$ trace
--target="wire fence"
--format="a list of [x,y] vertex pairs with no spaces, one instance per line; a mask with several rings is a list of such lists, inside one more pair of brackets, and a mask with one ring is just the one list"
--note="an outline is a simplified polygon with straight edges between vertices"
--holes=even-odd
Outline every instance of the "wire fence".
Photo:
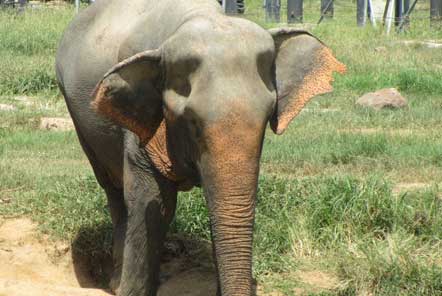
[[[301,10],[300,17],[295,19],[295,22],[301,23],[307,27],[315,26],[323,21],[332,19],[341,23],[348,25],[370,25],[377,26],[390,23],[407,28],[410,23],[417,22],[430,22],[442,24],[442,0],[261,0],[258,2],[250,0],[218,0],[228,13],[238,13],[261,24],[266,25],[274,23],[282,23],[284,24],[293,22],[293,1],[295,1],[295,9]],[[0,0],[0,8],[17,8],[23,11],[27,6],[29,0]],[[396,7],[391,8],[396,12],[387,14],[388,3],[393,3]],[[401,11],[402,19],[398,19],[397,13],[397,3],[401,3]],[[91,3],[95,0],[81,0],[84,3]],[[70,2],[74,2],[79,5],[80,0],[67,0]],[[403,4],[408,2],[413,1],[413,5],[407,4],[404,8]],[[360,9],[360,3],[364,3],[363,10]],[[442,26],[433,26],[434,29],[441,28]],[[272,3],[273,7],[269,7],[269,3]],[[410,7],[409,15],[406,14]],[[331,13],[327,10],[331,7]]]
[[[324,20],[330,19],[355,26],[358,25],[357,2],[350,0],[337,0],[333,1],[333,11],[332,16],[321,11],[321,7],[324,8],[320,0],[312,0],[308,1],[304,1],[303,5],[302,24],[305,25],[315,26]],[[245,7],[245,16],[254,20],[260,23],[287,23],[291,22],[290,13],[287,9],[287,2],[282,0],[280,8],[279,20],[272,19],[264,7]],[[414,21],[423,20],[430,22],[432,18],[430,15],[430,1],[426,0],[419,0],[408,16],[406,16],[406,10],[402,11],[403,18],[406,17],[405,23],[409,23]],[[364,16],[364,24],[367,25],[379,25],[389,21],[395,22],[399,25],[400,20],[395,14],[385,15],[385,9],[386,3],[384,2],[383,7],[374,12],[370,19],[370,13],[366,12]]]

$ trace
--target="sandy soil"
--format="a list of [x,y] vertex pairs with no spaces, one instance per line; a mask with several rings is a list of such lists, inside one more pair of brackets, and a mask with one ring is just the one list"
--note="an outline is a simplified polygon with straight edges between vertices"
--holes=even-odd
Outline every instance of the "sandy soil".
[[[71,245],[54,242],[36,230],[36,225],[26,218],[12,219],[4,219],[0,218],[0,296],[108,296],[112,294],[105,289],[100,289],[103,285],[103,276],[97,280],[97,274],[105,274],[109,277],[111,263],[110,256],[90,259],[73,254]],[[158,293],[159,296],[204,296],[216,294],[216,287],[215,274],[212,267],[210,245],[202,245],[196,242],[184,241],[175,238],[170,240],[166,245],[167,252],[162,260],[161,273],[162,284]],[[337,282],[335,278],[319,271],[299,271],[293,276],[314,290],[324,290],[333,289]],[[261,286],[256,288],[258,296],[285,296],[278,292],[265,292]],[[306,291],[301,288],[297,288],[292,292],[296,295],[307,295]]]
[[[94,288],[99,286],[90,274],[90,267],[77,258],[73,259],[70,246],[52,242],[46,237],[37,234],[35,225],[29,219],[9,219],[0,222],[0,296],[102,296],[111,295],[107,290]],[[159,296],[203,296],[215,294],[215,277],[209,266],[190,264],[186,256],[181,256],[166,261],[162,267],[162,273],[163,283],[159,292]]]

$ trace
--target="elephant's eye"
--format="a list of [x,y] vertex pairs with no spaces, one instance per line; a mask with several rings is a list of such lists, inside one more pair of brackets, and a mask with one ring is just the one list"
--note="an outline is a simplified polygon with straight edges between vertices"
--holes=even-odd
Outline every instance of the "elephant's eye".
[[188,78],[186,77],[176,77],[175,79],[174,77],[170,83],[170,88],[174,91],[179,95],[183,97],[189,97],[191,92],[191,90],[192,88]]
[[200,63],[199,59],[192,57],[184,57],[172,62],[168,68],[168,87],[179,95],[183,97],[189,97],[192,90],[192,87],[190,82],[192,74],[197,71],[198,66],[199,67]]

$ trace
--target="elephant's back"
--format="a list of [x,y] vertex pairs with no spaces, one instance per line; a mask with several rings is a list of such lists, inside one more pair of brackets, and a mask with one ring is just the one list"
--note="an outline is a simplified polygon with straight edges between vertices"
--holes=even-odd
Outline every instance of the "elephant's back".
[[91,107],[92,94],[96,85],[107,71],[117,62],[118,48],[118,40],[115,40],[119,30],[113,29],[112,22],[103,22],[104,18],[112,13],[111,8],[115,0],[99,0],[80,13],[65,30],[57,52],[56,65],[57,79],[66,101],[69,112],[74,121],[82,146],[95,166],[99,166],[107,171],[115,183],[121,183],[124,146],[124,135],[122,129],[96,113]]

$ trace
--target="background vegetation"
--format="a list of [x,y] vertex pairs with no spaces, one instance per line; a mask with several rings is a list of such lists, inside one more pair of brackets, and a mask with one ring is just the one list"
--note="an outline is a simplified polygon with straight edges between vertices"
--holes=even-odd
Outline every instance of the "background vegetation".
[[[337,1],[335,20],[311,27],[312,31],[331,47],[337,56],[348,68],[347,76],[336,76],[334,93],[314,99],[283,136],[276,136],[268,131],[264,147],[258,204],[255,243],[255,275],[266,291],[278,291],[286,295],[301,293],[312,295],[442,295],[442,202],[441,198],[442,166],[442,49],[431,49],[418,45],[405,46],[401,40],[442,40],[442,31],[431,29],[427,18],[413,18],[408,34],[386,36],[380,29],[355,27],[355,11],[346,3]],[[53,66],[56,47],[63,30],[73,16],[72,7],[30,9],[20,16],[11,11],[0,11],[0,103],[16,105],[17,110],[10,112],[0,111],[0,219],[25,215],[39,222],[42,231],[51,235],[55,239],[72,240],[86,229],[91,241],[84,246],[89,252],[109,251],[110,225],[105,199],[81,150],[74,132],[52,132],[37,129],[41,117],[68,116],[64,103],[56,87]],[[197,189],[180,195],[177,215],[171,230],[199,240],[208,240],[208,219],[201,191]],[[401,110],[385,110],[377,112],[356,107],[354,102],[363,93],[385,87],[397,87],[409,101],[409,107]],[[279,25],[263,23],[259,0],[248,0],[246,16],[266,27]],[[319,19],[319,5],[318,1],[306,1],[306,23]],[[311,274],[321,275],[323,283],[309,281],[302,275]]]

